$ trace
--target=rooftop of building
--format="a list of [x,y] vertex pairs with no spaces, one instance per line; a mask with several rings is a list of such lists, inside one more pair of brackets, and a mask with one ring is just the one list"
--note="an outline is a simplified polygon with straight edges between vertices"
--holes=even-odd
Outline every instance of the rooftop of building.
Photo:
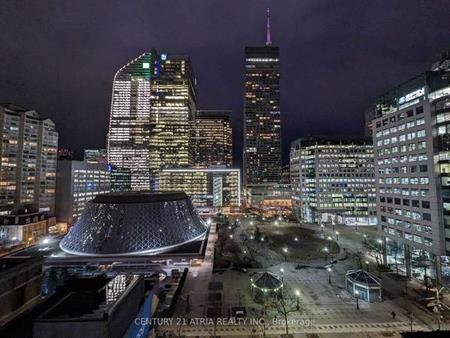
[[212,118],[210,119],[219,118],[224,118],[229,119],[232,111],[231,110],[227,110],[223,109],[225,110],[197,110],[198,116],[198,117],[203,118]]
[[368,137],[338,137],[319,136],[315,137],[308,137],[300,138],[292,142],[291,143],[291,147],[305,147],[319,145],[372,145],[372,138]]
[[24,267],[26,265],[41,264],[43,260],[43,257],[33,256],[35,257],[29,256],[16,256],[18,257],[8,256],[10,257],[6,257],[0,258],[0,279],[3,277],[8,276],[3,273],[8,272],[13,272],[14,268],[17,268],[14,270],[22,270]]
[[0,103],[0,111],[4,110],[6,112],[10,114],[22,115],[23,114],[36,119],[40,121],[44,121],[47,120],[51,121],[50,119],[43,117],[41,117],[39,113],[34,110],[25,108],[11,103]]
[[274,46],[270,45],[272,46],[249,46],[245,47],[245,53],[246,57],[257,56],[261,56],[259,55],[278,57],[279,55],[279,47]]
[[100,194],[96,196],[93,200],[94,203],[111,203],[115,204],[134,203],[143,203],[162,202],[178,200],[187,199],[187,195],[183,192],[179,191],[157,192],[143,191],[128,191],[126,192],[113,192],[105,194]]
[[45,213],[39,211],[37,206],[33,204],[20,204],[15,206],[11,213],[7,215],[0,215],[0,225],[22,225],[31,223],[41,221],[45,219]]
[[162,169],[162,172],[178,172],[182,173],[203,172],[240,172],[240,169],[236,168],[230,168],[223,165],[219,165],[221,166],[198,167],[178,168],[168,168]]
[[38,321],[55,320],[102,320],[108,318],[103,315],[109,312],[110,309],[114,307],[116,303],[120,302],[127,291],[135,287],[142,277],[137,275],[118,275],[99,288],[88,290],[80,290],[71,292],[64,297],[57,303],[39,316]]

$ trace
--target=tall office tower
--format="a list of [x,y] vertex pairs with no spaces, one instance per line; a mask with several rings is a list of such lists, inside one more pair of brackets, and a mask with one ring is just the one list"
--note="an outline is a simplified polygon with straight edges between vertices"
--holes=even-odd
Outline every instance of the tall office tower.
[[244,145],[243,154],[244,178],[246,186],[264,183],[278,183],[281,177],[281,169],[282,165],[281,152],[280,95],[280,71],[279,48],[272,46],[269,13],[267,11],[267,35],[266,46],[260,47],[245,47],[245,88],[244,111]]
[[19,204],[33,204],[38,207],[39,211],[53,214],[54,210],[56,178],[56,169],[58,138],[54,123],[49,119],[41,118],[36,111],[24,109],[13,105],[3,104],[0,108],[0,153],[0,214],[6,214]]
[[162,167],[173,166],[182,166],[192,164],[191,143],[191,122],[194,118],[195,106],[195,82],[188,56],[160,54],[153,50],[143,54],[120,69],[114,77],[110,123],[108,138],[108,162],[116,167],[130,170],[131,176],[131,186],[133,190],[142,190],[157,189],[157,175]]
[[150,182],[149,169],[150,163],[149,144],[151,128],[150,121],[150,113],[151,109],[150,100],[151,93],[150,89],[152,80],[155,75],[155,67],[154,63],[156,51],[152,50],[141,55],[118,70],[114,77],[111,108],[108,138],[108,163],[131,171],[131,185],[133,190],[150,190]]
[[230,117],[231,111],[207,110],[198,110],[194,123],[193,138],[193,143],[195,148],[194,157],[194,165],[199,167],[220,166],[232,167],[232,127]]
[[377,205],[377,211],[379,219],[379,230],[384,239],[384,258],[388,264],[396,265],[409,276],[413,275],[419,278],[426,278],[424,274],[430,275],[430,269],[434,278],[440,279],[440,256],[450,256],[450,87],[450,72],[448,59],[443,58],[435,62],[433,66],[434,71],[428,71],[394,88],[378,99],[374,108],[376,112],[373,122],[373,138],[375,150],[375,162]]
[[186,167],[194,164],[194,147],[192,143],[193,125],[195,120],[196,102],[196,82],[189,57],[184,55],[161,54],[156,61],[156,76],[151,87],[151,92],[150,139],[149,137],[151,190],[159,190],[158,175],[162,168],[175,167]]
[[300,222],[337,222],[349,225],[376,225],[375,206],[375,193],[373,155],[373,148],[371,140],[363,138],[354,139],[350,138],[340,139],[306,138],[308,139],[299,139],[291,143],[290,158],[290,174],[292,190],[292,197],[293,213]]

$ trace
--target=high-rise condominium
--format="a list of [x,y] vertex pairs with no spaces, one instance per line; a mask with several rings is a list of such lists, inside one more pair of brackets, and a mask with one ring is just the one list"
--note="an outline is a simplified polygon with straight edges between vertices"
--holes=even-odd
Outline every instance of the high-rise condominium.
[[108,162],[116,167],[130,170],[131,178],[131,186],[133,190],[153,190],[158,188],[157,177],[162,167],[185,166],[193,163],[192,147],[190,143],[192,138],[190,126],[195,117],[195,82],[189,57],[180,55],[159,54],[153,50],[141,55],[124,66],[117,72],[114,78],[110,122],[108,138]]
[[[436,258],[435,263],[440,263],[440,256],[450,256],[450,91],[450,82],[449,53],[445,54],[433,66],[433,71],[428,71],[398,86],[379,98],[374,108],[376,113],[373,122],[373,139],[375,150],[375,162],[377,205],[377,212],[379,219],[379,229],[385,240],[385,258],[388,264],[400,265],[408,275],[412,274],[421,278],[433,271],[439,271],[440,265],[430,264],[431,258]],[[441,277],[438,272],[435,277]]]
[[0,106],[0,153],[0,213],[6,214],[19,204],[33,204],[38,207],[40,211],[50,214],[54,213],[56,178],[56,172],[58,137],[54,123],[49,119],[41,118],[37,112],[12,105],[5,104]]
[[282,165],[281,158],[280,89],[280,71],[279,48],[272,46],[270,30],[269,12],[267,18],[267,35],[266,46],[245,48],[245,89],[244,112],[244,147],[243,151],[244,177],[246,186],[272,182],[277,183],[281,178]]
[[197,112],[197,116],[194,123],[194,139],[193,141],[195,149],[194,154],[194,165],[199,167],[220,166],[232,167],[232,130],[230,116],[231,111],[213,110],[202,110]]

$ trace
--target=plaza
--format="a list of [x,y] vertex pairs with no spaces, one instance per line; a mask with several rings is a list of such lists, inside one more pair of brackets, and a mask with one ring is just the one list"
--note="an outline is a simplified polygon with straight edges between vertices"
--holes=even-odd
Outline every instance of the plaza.
[[[184,300],[189,295],[190,303],[189,312],[182,301],[178,305],[173,317],[196,318],[220,318],[233,316],[233,308],[245,309],[245,319],[232,325],[226,325],[219,321],[212,325],[176,326],[178,325],[160,327],[158,332],[177,332],[186,336],[232,336],[277,337],[286,333],[286,319],[289,333],[299,338],[312,333],[326,336],[361,337],[369,333],[374,337],[388,331],[392,336],[399,336],[400,332],[420,330],[428,331],[436,328],[435,316],[423,307],[412,301],[412,297],[405,297],[403,289],[387,275],[375,274],[383,288],[383,301],[370,303],[357,298],[346,290],[346,273],[358,267],[359,258],[357,252],[364,249],[363,234],[376,235],[375,229],[369,228],[355,232],[354,228],[336,226],[334,233],[339,228],[339,240],[334,234],[333,243],[339,246],[339,252],[333,258],[333,263],[324,260],[323,251],[314,257],[312,253],[304,261],[298,258],[285,260],[283,255],[271,252],[268,242],[260,244],[260,254],[266,258],[268,265],[256,268],[237,269],[231,268],[199,273],[191,269],[183,293]],[[283,316],[276,301],[254,302],[250,278],[266,271],[281,277],[283,288],[282,292],[287,310]],[[249,218],[241,221],[242,226],[236,227],[233,238],[247,255],[250,245],[239,235],[258,222],[270,242],[270,232],[279,234],[284,227],[291,228],[294,224],[282,221],[269,221],[273,231],[267,231],[266,222],[258,221]],[[332,229],[322,229],[316,225],[297,225],[299,231],[313,228],[318,239],[327,238]],[[375,260],[369,255],[365,268],[376,272]],[[207,251],[211,252],[214,239],[209,238]]]

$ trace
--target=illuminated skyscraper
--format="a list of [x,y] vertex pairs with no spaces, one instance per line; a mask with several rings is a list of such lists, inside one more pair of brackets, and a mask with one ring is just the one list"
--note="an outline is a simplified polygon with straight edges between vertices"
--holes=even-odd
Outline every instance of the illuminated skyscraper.
[[157,176],[161,168],[175,166],[186,166],[193,163],[191,140],[191,124],[194,119],[195,105],[195,83],[190,62],[188,56],[158,54],[153,50],[141,55],[120,69],[114,77],[109,133],[108,138],[108,162],[116,167],[130,170],[131,178],[131,186],[133,190],[154,190],[158,189]]
[[198,111],[198,112],[194,125],[194,138],[193,142],[195,145],[194,163],[196,166],[205,167],[220,165],[230,167],[232,166],[232,129],[230,117],[231,111],[208,110]]
[[42,212],[53,214],[54,210],[56,178],[56,169],[58,138],[54,123],[49,119],[41,118],[37,112],[12,105],[5,104],[0,106],[0,151],[1,155],[0,166],[0,213],[7,214],[18,204],[34,204]]
[[157,176],[162,168],[175,167],[185,167],[193,164],[194,150],[192,142],[192,125],[195,119],[196,103],[195,79],[193,73],[191,64],[188,56],[182,55],[161,54],[156,62],[156,75],[152,83],[151,90],[150,138],[149,136],[151,189],[158,190]]
[[150,102],[150,88],[154,73],[154,67],[155,51],[144,53],[121,68],[114,76],[108,140],[108,163],[131,170],[131,185],[133,190],[146,190],[150,188],[149,164],[150,114],[151,109]]
[[281,178],[281,147],[280,102],[280,73],[279,48],[272,46],[270,30],[269,12],[267,12],[267,34],[266,47],[245,47],[245,89],[244,112],[244,144],[243,157],[245,186],[264,183],[277,183]]

